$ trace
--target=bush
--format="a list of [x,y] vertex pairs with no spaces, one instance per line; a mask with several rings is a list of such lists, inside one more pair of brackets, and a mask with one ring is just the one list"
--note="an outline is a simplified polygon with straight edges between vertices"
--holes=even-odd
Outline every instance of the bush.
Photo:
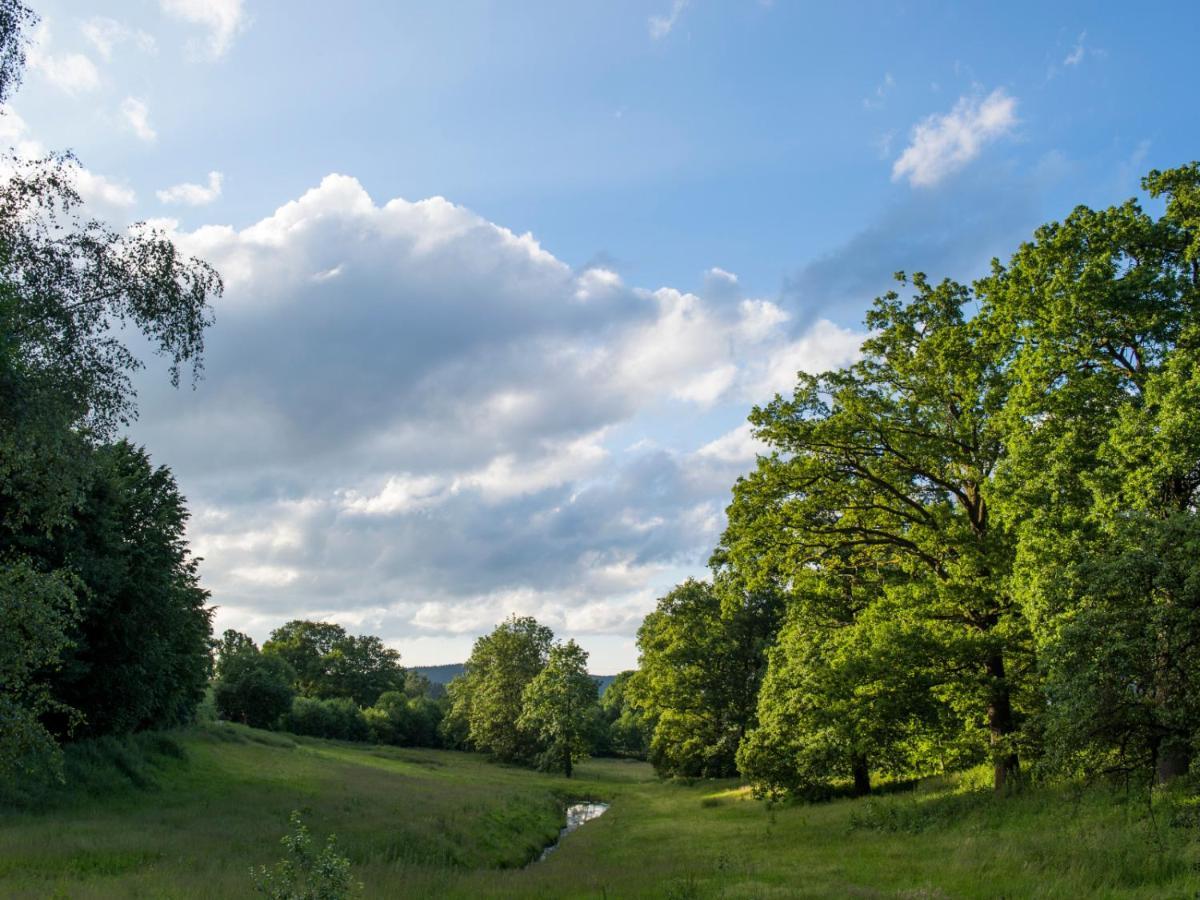
[[442,705],[426,697],[409,697],[399,692],[385,692],[374,706],[363,711],[369,728],[371,740],[378,743],[407,746],[441,747],[438,731],[442,716]]
[[298,811],[293,811],[290,818],[291,832],[280,840],[288,854],[271,869],[262,866],[251,870],[255,891],[275,900],[341,900],[361,891],[362,885],[354,882],[351,875],[349,859],[336,851],[336,835],[330,835],[324,849],[316,851],[310,832],[304,824]]
[[291,685],[291,670],[283,660],[256,653],[237,659],[236,664],[226,664],[226,670],[215,684],[213,691],[216,708],[221,718],[259,728],[271,728],[276,726],[281,716],[289,711],[295,693]]
[[347,698],[320,700],[304,697],[295,697],[290,711],[284,718],[283,725],[285,730],[301,735],[351,741],[368,741],[371,736],[368,720],[354,702]]

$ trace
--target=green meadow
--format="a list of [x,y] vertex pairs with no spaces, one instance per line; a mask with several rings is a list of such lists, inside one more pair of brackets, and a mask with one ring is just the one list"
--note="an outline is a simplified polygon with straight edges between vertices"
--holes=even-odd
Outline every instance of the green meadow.
[[[0,816],[0,897],[71,897],[220,898],[254,896],[249,869],[278,860],[289,813],[298,808],[320,843],[333,832],[368,897],[1097,897],[1192,898],[1200,891],[1200,809],[1183,794],[1123,792],[1105,788],[1042,788],[995,798],[983,773],[921,783],[916,790],[859,800],[773,806],[754,799],[736,781],[684,783],[658,780],[646,763],[609,759],[590,759],[572,780],[490,763],[477,754],[343,744],[214,723],[170,734],[83,744],[70,749],[71,792],[29,787]],[[593,798],[611,803],[609,812],[573,833],[543,862],[528,864],[557,835],[565,802]]]

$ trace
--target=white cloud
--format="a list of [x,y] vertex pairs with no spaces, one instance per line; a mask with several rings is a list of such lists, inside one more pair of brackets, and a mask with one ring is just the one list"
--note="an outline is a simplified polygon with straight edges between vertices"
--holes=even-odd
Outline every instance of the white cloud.
[[894,163],[892,176],[895,181],[907,178],[912,186],[928,187],[936,184],[948,176],[960,170],[979,155],[983,147],[1011,131],[1017,122],[1016,113],[1017,100],[1000,88],[985,97],[961,97],[950,113],[930,116],[914,127],[909,145]]
[[689,0],[672,0],[671,8],[666,15],[655,15],[650,17],[648,21],[648,28],[651,37],[656,40],[666,37],[672,30],[677,23],[681,15],[688,4]]
[[368,497],[355,490],[345,492],[342,503],[346,511],[356,514],[369,515],[391,515],[407,513],[433,505],[438,502],[448,485],[446,479],[433,476],[413,476],[408,473],[389,477],[380,491]]
[[192,206],[203,206],[211,203],[220,197],[222,190],[223,176],[221,172],[213,171],[208,174],[207,185],[203,185],[187,182],[174,185],[170,187],[156,192],[159,201],[165,204],[182,204]]
[[247,26],[248,22],[242,0],[160,0],[160,6],[164,12],[189,23],[205,27],[209,32],[206,51],[213,58],[219,58],[227,52],[235,36]]
[[101,82],[99,70],[88,56],[77,53],[52,54],[49,49],[52,39],[49,22],[45,21],[36,29],[27,53],[27,64],[30,70],[40,74],[53,85],[64,92],[74,96],[96,90]]
[[611,270],[600,267],[593,267],[584,271],[579,277],[578,281],[579,285],[575,293],[575,299],[582,301],[590,301],[608,295],[622,287],[622,283],[619,275]]
[[158,50],[154,37],[144,31],[132,29],[113,19],[101,16],[94,16],[80,23],[80,30],[84,37],[96,50],[105,61],[111,60],[115,48],[128,40],[144,52],[153,54]]
[[701,447],[697,452],[697,456],[711,458],[725,462],[745,464],[753,463],[757,455],[766,452],[767,446],[753,436],[751,423],[747,422]]
[[1075,66],[1081,63],[1085,57],[1086,53],[1085,47],[1086,31],[1080,34],[1075,46],[1071,51],[1063,60],[1063,65],[1070,67]]
[[136,196],[134,190],[126,185],[122,185],[82,167],[75,167],[75,185],[85,203],[95,207],[114,207],[120,209],[128,209],[136,204]]
[[300,573],[294,569],[283,567],[267,565],[238,567],[231,570],[230,574],[233,578],[268,587],[282,587],[292,584],[300,577]]
[[[137,197],[133,189],[88,169],[74,162],[68,169],[68,174],[85,205],[95,215],[119,217],[135,205]],[[37,159],[46,155],[46,149],[43,143],[30,134],[27,124],[19,114],[10,107],[0,108],[0,143],[8,146],[19,160]],[[6,174],[7,166],[0,168],[0,176]]]
[[143,100],[127,96],[122,102],[120,107],[121,113],[128,125],[139,139],[146,142],[154,142],[158,135],[149,122],[149,109]]

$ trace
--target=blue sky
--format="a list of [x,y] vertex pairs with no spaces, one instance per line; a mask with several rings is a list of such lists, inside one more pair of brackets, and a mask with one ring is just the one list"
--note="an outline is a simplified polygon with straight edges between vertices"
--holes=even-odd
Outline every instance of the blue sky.
[[969,279],[1043,223],[1081,202],[1103,206],[1135,195],[1141,174],[1199,157],[1194,57],[1200,10],[1193,4],[788,3],[782,0],[340,4],[239,0],[35,3],[42,18],[25,83],[5,118],[9,140],[28,150],[73,148],[82,162],[80,187],[96,212],[118,222],[151,219],[223,270],[230,288],[217,307],[207,377],[196,392],[170,393],[152,366],[134,435],[175,470],[196,514],[192,529],[222,626],[245,628],[258,638],[291,615],[321,615],[386,636],[411,663],[461,660],[475,636],[509,611],[535,614],[592,650],[597,672],[634,663],[633,631],[658,594],[686,574],[702,574],[733,478],[753,464],[754,447],[741,425],[750,406],[785,388],[795,371],[843,364],[852,358],[864,309],[898,268]]

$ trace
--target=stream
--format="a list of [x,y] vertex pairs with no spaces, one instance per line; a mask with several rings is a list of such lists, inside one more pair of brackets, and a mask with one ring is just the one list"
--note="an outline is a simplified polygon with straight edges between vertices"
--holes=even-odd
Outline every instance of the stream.
[[542,861],[561,844],[562,840],[569,834],[587,822],[600,816],[609,808],[609,803],[586,801],[571,804],[566,809],[566,825],[560,829],[558,838],[555,842],[545,847],[535,862]]

